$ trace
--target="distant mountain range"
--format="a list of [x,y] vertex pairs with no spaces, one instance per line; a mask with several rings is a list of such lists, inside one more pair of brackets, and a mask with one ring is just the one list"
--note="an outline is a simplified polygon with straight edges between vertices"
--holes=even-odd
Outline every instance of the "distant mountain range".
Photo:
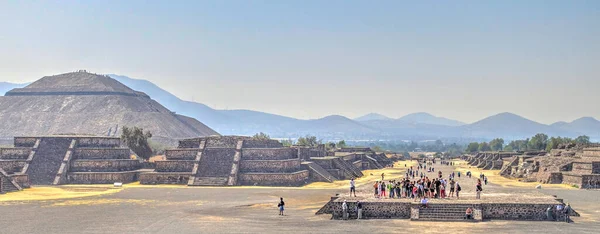
[[[108,75],[135,90],[144,92],[152,98],[169,109],[177,113],[195,118],[223,135],[252,135],[258,132],[265,132],[273,137],[282,138],[295,138],[309,134],[328,140],[346,139],[351,140],[417,140],[446,139],[464,142],[471,140],[481,140],[502,137],[506,139],[520,139],[533,136],[538,133],[543,133],[553,136],[561,136],[574,137],[581,135],[587,135],[594,139],[600,139],[600,121],[590,117],[584,117],[571,122],[559,122],[549,125],[542,124],[511,113],[501,113],[470,124],[466,124],[459,121],[435,116],[423,112],[410,114],[396,119],[376,113],[372,113],[353,119],[337,115],[327,116],[319,119],[305,120],[251,110],[217,110],[201,103],[185,101],[162,89],[149,81],[117,75]],[[3,93],[13,88],[23,87],[27,84],[16,84],[0,82],[0,90]]]

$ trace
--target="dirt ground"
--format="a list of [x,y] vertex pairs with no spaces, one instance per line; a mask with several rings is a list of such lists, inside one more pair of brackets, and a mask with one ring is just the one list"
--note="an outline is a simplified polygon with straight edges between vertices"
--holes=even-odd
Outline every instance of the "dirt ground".
[[[313,215],[335,193],[347,193],[348,181],[341,181],[334,183],[315,183],[299,188],[259,187],[227,187],[148,186],[130,183],[122,188],[112,188],[107,185],[43,187],[28,189],[24,191],[0,195],[0,232],[5,233],[398,233],[412,232],[425,233],[490,233],[529,233],[533,232],[556,233],[596,233],[600,228],[600,191],[545,187],[535,191],[534,186],[508,183],[494,184],[498,179],[490,179],[491,183],[484,191],[490,193],[507,191],[527,193],[532,192],[540,192],[549,195],[556,195],[570,203],[582,216],[573,218],[575,223],[512,221],[489,221],[477,223],[429,222],[419,222],[404,220],[374,220],[344,221],[330,220],[330,215]],[[403,161],[395,166],[397,167],[365,172],[366,177],[358,179],[359,189],[366,196],[370,196],[370,184],[384,173],[390,178],[403,176],[405,170]],[[278,216],[277,205],[280,196],[286,200],[286,216]]]

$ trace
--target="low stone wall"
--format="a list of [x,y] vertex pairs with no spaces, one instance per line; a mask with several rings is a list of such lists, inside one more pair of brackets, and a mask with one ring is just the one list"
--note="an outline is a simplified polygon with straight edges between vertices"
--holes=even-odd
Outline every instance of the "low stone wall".
[[68,174],[68,182],[75,184],[111,184],[116,182],[129,183],[137,180],[137,172],[73,172]]
[[599,157],[599,161],[600,159],[600,148],[587,148],[589,149],[584,149],[583,155],[587,157]]
[[298,150],[291,148],[243,148],[242,151],[242,160],[280,160],[298,158]]
[[482,204],[483,219],[508,220],[520,220],[539,221],[546,220],[546,209],[550,206],[556,206],[559,202],[551,204],[513,204],[491,203]]
[[74,172],[110,172],[127,171],[131,171],[139,169],[142,166],[138,160],[124,159],[114,160],[72,160],[71,162],[69,171]]
[[36,141],[37,141],[37,138],[33,137],[15,137],[14,140],[14,146],[17,147],[32,147],[34,146]]
[[335,167],[333,163],[333,159],[313,159],[315,160],[310,160],[312,161],[318,165],[325,169],[334,169]]
[[26,165],[26,162],[24,161],[12,161],[14,160],[8,161],[0,160],[0,168],[1,168],[8,174],[13,174],[19,172],[21,172],[22,168]]
[[199,165],[198,172],[198,177],[227,177],[230,175],[233,163],[234,156],[236,152],[235,148],[206,148],[203,152]]
[[171,150],[166,150],[165,152],[165,156],[167,160],[195,160],[196,154],[197,156],[198,149],[173,149]]
[[563,173],[559,172],[553,172],[549,175],[547,183],[550,184],[558,184],[562,183],[563,177]]
[[130,159],[130,149],[126,148],[75,148],[74,151],[74,159]]
[[242,160],[240,163],[240,171],[243,172],[292,172],[297,171],[301,163],[300,159],[289,159],[287,160]]
[[119,147],[121,146],[121,142],[120,138],[108,137],[77,137],[78,143],[78,147]]
[[589,174],[587,175],[582,175],[581,178],[581,183],[580,188],[587,189],[596,189],[600,188],[600,174]]
[[582,182],[582,176],[580,175],[568,173],[563,173],[563,178],[562,183],[565,184],[575,185],[580,188],[581,188]]
[[309,170],[303,170],[298,172],[290,173],[240,173],[238,176],[238,180],[239,184],[244,185],[257,185],[272,186],[276,185],[295,186],[299,186],[305,184],[309,178]]
[[592,164],[591,162],[573,162],[572,171],[573,173],[582,174],[592,174],[593,171]]
[[0,159],[27,159],[29,155],[32,150],[31,148],[21,147],[18,147],[14,148],[0,148]]
[[592,162],[592,174],[600,174],[600,161],[596,162]]
[[154,172],[150,173],[140,173],[139,178],[141,184],[178,184],[187,185],[189,179],[192,173],[181,173],[173,172],[171,173],[167,172],[163,172],[157,173]]
[[279,148],[283,147],[283,144],[276,140],[254,140],[248,139],[250,140],[244,140],[243,147],[244,148]]
[[161,161],[155,161],[156,166],[155,168],[157,172],[192,172],[195,162],[194,160],[165,160]]
[[[362,202],[363,206],[363,218],[368,219],[407,219],[411,218],[411,202]],[[331,211],[333,219],[342,219],[342,201],[336,201],[331,203]],[[347,202],[348,207],[349,215],[351,219],[357,219],[356,206],[356,202]]]
[[200,142],[200,140],[198,139],[187,139],[179,141],[179,143],[178,148],[182,149],[199,148]]

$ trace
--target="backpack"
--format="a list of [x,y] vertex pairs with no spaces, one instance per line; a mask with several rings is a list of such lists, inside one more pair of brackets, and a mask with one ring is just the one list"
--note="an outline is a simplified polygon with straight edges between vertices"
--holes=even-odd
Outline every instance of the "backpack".
[[458,183],[457,186],[457,191],[461,191],[461,187]]

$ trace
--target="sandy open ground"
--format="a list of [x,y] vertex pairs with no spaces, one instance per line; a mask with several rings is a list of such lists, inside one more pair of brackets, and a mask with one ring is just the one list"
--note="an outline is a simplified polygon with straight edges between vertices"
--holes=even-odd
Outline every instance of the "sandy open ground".
[[[511,180],[507,182],[489,175],[492,183],[485,188],[484,198],[494,199],[495,194],[505,194],[509,192],[528,194],[540,192],[549,195],[557,195],[569,202],[582,216],[574,218],[575,223],[569,224],[552,222],[492,221],[476,223],[419,222],[404,220],[377,220],[339,221],[331,220],[329,215],[313,215],[335,193],[347,193],[348,181],[339,181],[335,183],[313,183],[300,188],[254,187],[191,187],[170,185],[148,186],[136,184],[129,184],[120,189],[105,185],[71,185],[55,187],[39,187],[0,196],[0,232],[5,233],[391,233],[415,231],[419,233],[491,233],[529,233],[534,232],[557,233],[596,233],[600,228],[600,190],[580,190],[561,187],[546,186],[541,190],[534,190],[534,185]],[[370,184],[379,178],[383,171],[389,179],[402,177],[405,171],[404,162],[399,162],[396,167],[365,172],[366,176],[358,180],[359,192],[364,196],[371,196]],[[286,216],[279,216],[276,205],[280,196],[286,199]]]

